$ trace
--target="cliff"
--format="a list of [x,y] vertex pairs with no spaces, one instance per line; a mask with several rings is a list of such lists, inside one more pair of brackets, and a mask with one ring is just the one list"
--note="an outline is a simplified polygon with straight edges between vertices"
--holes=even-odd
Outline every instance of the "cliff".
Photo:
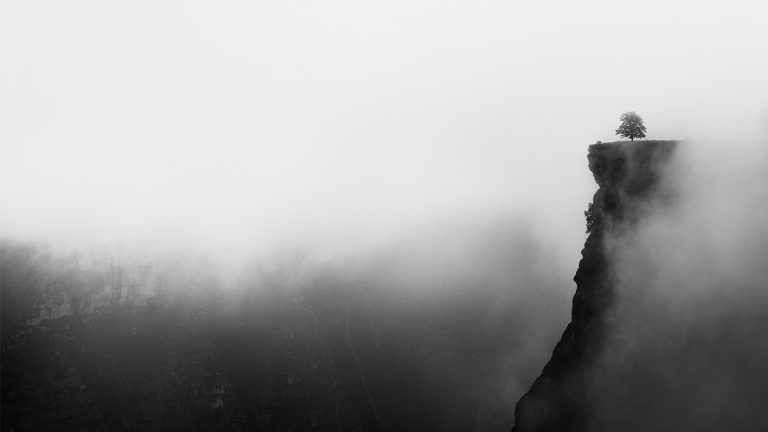
[[640,141],[597,144],[589,146],[588,156],[589,166],[599,187],[593,198],[590,225],[591,232],[586,241],[574,280],[578,286],[573,299],[572,317],[543,372],[517,404],[515,411],[516,425],[512,432],[587,431],[590,419],[587,378],[594,361],[600,354],[608,324],[607,315],[616,294],[609,257],[611,241],[642,218],[644,205],[659,197],[661,173],[679,144],[675,141]]

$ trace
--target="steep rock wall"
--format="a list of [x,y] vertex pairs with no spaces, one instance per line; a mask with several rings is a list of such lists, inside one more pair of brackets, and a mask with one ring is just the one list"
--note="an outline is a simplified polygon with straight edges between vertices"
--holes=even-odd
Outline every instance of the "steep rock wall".
[[574,280],[578,286],[573,299],[572,318],[543,371],[517,405],[515,411],[516,425],[512,432],[539,432],[562,431],[575,432],[587,430],[590,418],[586,381],[594,361],[600,353],[607,327],[607,313],[615,296],[609,256],[611,241],[643,216],[643,209],[651,200],[664,198],[660,192],[660,180],[662,172],[678,145],[677,141],[642,141],[609,143],[590,145],[588,153],[589,166],[599,187],[593,198],[591,232],[586,241]]

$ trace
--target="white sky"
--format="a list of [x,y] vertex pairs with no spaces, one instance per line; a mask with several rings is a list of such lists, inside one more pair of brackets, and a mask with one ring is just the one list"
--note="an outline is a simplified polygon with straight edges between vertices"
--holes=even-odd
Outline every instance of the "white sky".
[[327,246],[382,240],[411,225],[473,214],[510,213],[535,218],[543,239],[559,244],[576,258],[583,238],[583,211],[595,188],[586,166],[586,145],[598,140],[611,141],[621,113],[632,109],[645,117],[649,139],[730,138],[753,134],[768,117],[768,7],[764,1],[650,1],[386,2],[276,1],[210,2],[188,1],[8,1],[0,4],[0,236],[67,239],[190,238],[232,249],[306,239]]

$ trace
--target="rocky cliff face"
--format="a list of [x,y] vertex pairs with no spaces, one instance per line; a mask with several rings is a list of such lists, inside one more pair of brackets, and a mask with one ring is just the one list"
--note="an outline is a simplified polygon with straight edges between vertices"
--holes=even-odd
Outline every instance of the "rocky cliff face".
[[674,141],[644,141],[597,144],[590,146],[588,154],[589,166],[599,187],[593,198],[590,222],[591,232],[586,241],[579,267],[574,278],[577,288],[573,299],[572,318],[547,365],[530,389],[518,403],[515,411],[516,425],[513,431],[524,432],[568,431],[573,432],[587,430],[590,422],[589,387],[587,382],[602,348],[608,325],[608,312],[616,294],[609,257],[612,242],[642,217],[644,209],[651,201],[665,198],[660,188],[661,173],[679,144]]

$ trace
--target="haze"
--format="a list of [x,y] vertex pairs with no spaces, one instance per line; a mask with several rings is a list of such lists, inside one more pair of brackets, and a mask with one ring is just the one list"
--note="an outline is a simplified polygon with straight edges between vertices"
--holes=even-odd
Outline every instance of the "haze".
[[516,215],[535,222],[532,229],[544,244],[555,246],[563,261],[575,265],[583,238],[582,212],[595,187],[585,166],[585,144],[612,140],[620,112],[635,110],[645,117],[650,139],[734,137],[758,132],[767,117],[768,57],[759,55],[768,42],[761,2],[528,2],[516,4],[489,2],[399,2],[373,6],[347,2],[132,2],[124,4],[80,1],[64,2],[5,2],[0,13],[0,234],[6,237],[75,243],[99,241],[110,244],[140,241],[193,244],[230,256],[266,252],[285,244],[311,246],[329,253],[348,252],[386,242],[411,230],[441,222],[496,215]]
[[733,141],[683,143],[667,168],[663,185],[675,200],[659,199],[646,205],[639,224],[616,236],[611,254],[616,283],[616,301],[607,319],[610,324],[603,351],[592,367],[590,389],[591,407],[595,413],[589,430],[602,431],[625,430],[630,431],[653,430],[661,431],[760,430],[768,425],[763,406],[767,393],[765,367],[768,351],[760,333],[768,321],[765,289],[768,279],[765,265],[768,248],[768,188],[768,141],[750,142]]
[[[540,373],[568,322],[574,275],[586,235],[583,213],[597,187],[587,166],[587,145],[614,140],[621,112],[635,111],[644,117],[649,139],[686,140],[690,149],[669,182],[680,187],[681,203],[672,210],[656,209],[616,256],[621,295],[630,297],[645,276],[664,263],[673,269],[651,280],[647,302],[613,338],[656,346],[645,325],[649,315],[659,326],[698,323],[697,312],[707,317],[718,286],[696,282],[725,279],[741,283],[735,308],[725,307],[724,318],[740,314],[764,285],[765,213],[765,143],[746,140],[768,136],[768,72],[766,8],[760,1],[552,2],[350,2],[258,1],[4,2],[0,7],[0,251],[3,345],[3,428],[43,429],[58,424],[47,401],[54,382],[73,382],[94,410],[78,410],[71,420],[126,431],[134,422],[162,429],[241,425],[243,430],[305,428],[320,423],[336,430],[509,430],[514,422],[514,405]],[[591,401],[608,413],[601,420],[608,431],[633,416],[612,417],[623,399]],[[605,360],[655,357],[617,344],[606,350]],[[741,359],[749,356],[749,330],[733,340]],[[154,383],[172,390],[163,398],[154,398]],[[684,294],[664,295],[681,278]],[[700,301],[686,303],[700,284]],[[218,377],[215,388],[199,377]],[[654,315],[656,303],[672,305]],[[296,387],[293,400],[281,392]],[[722,253],[720,268],[710,263]]]

